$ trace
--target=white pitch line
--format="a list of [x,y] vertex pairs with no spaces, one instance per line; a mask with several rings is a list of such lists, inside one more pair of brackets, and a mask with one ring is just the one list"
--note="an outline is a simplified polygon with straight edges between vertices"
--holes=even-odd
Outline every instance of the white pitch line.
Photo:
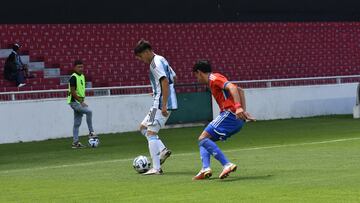
[[[119,159],[100,161],[87,162],[83,163],[71,164],[58,165],[52,166],[39,167],[20,169],[8,170],[0,171],[0,174],[5,174],[13,172],[35,171],[38,170],[57,169],[62,168],[75,167],[92,165],[99,164],[108,163],[125,162],[134,160],[131,158],[126,158],[128,159]],[[225,152],[229,152],[248,151],[255,150],[270,149],[286,147],[302,146],[307,145],[312,145],[323,144],[341,142],[357,140],[360,140],[360,137],[357,137],[353,138],[349,138],[330,140],[314,142],[300,143],[296,144],[276,145],[260,147],[255,147],[239,149],[225,150],[223,151]],[[198,154],[198,152],[193,152],[191,153],[185,153],[175,154],[172,156],[186,156]]]

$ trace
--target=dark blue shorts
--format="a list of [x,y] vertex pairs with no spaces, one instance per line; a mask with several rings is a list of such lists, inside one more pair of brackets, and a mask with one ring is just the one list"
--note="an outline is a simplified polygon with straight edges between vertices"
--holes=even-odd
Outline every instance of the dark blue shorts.
[[220,140],[224,141],[228,138],[240,131],[246,121],[239,119],[237,119],[235,114],[229,111],[224,111],[210,123],[208,125],[205,129],[205,131],[209,133],[212,137],[214,141]]

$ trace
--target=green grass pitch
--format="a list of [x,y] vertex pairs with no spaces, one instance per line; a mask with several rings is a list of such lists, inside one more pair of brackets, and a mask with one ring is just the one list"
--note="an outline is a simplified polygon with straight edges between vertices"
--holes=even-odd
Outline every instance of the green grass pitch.
[[[136,173],[132,167],[132,159],[138,155],[148,155],[146,139],[138,133],[130,133],[101,135],[101,145],[95,149],[90,148],[75,150],[70,148],[71,138],[26,143],[6,144],[0,145],[0,202],[57,202],[61,203],[68,202],[187,202],[312,202],[360,202],[360,121],[352,119],[351,116],[332,116],[326,117],[268,121],[260,121],[246,124],[243,130],[227,141],[219,144],[230,160],[239,166],[237,171],[224,180],[217,179],[222,167],[216,160],[212,159],[213,176],[210,180],[192,181],[192,177],[197,173],[201,166],[197,144],[197,138],[204,127],[198,127],[161,130],[160,136],[166,145],[174,152],[163,166],[164,176],[144,176]],[[87,137],[82,137],[83,144],[87,141]]]

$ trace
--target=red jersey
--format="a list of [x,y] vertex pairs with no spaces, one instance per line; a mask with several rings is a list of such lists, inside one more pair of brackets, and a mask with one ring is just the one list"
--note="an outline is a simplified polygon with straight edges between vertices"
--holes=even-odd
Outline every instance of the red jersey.
[[229,110],[233,112],[236,112],[235,103],[233,98],[229,91],[225,90],[225,87],[229,82],[226,77],[218,73],[211,73],[209,76],[209,84],[211,92],[220,108],[220,112],[224,111],[225,110]]

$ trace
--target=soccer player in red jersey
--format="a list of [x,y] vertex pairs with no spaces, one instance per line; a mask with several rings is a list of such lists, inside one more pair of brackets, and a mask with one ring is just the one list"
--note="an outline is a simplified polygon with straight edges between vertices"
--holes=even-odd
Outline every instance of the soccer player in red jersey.
[[202,164],[202,168],[198,174],[192,178],[194,180],[198,180],[210,178],[212,174],[210,166],[210,155],[214,156],[222,165],[223,169],[219,176],[220,179],[226,178],[229,174],[238,168],[235,164],[230,162],[215,142],[220,140],[224,141],[228,138],[240,131],[246,121],[251,121],[256,120],[246,112],[246,108],[245,97],[242,89],[237,87],[238,86],[228,81],[226,77],[218,73],[212,73],[212,69],[210,63],[205,60],[200,60],[193,66],[193,71],[198,80],[198,82],[209,85],[211,92],[220,108],[220,115],[211,122],[199,136],[199,145]]

